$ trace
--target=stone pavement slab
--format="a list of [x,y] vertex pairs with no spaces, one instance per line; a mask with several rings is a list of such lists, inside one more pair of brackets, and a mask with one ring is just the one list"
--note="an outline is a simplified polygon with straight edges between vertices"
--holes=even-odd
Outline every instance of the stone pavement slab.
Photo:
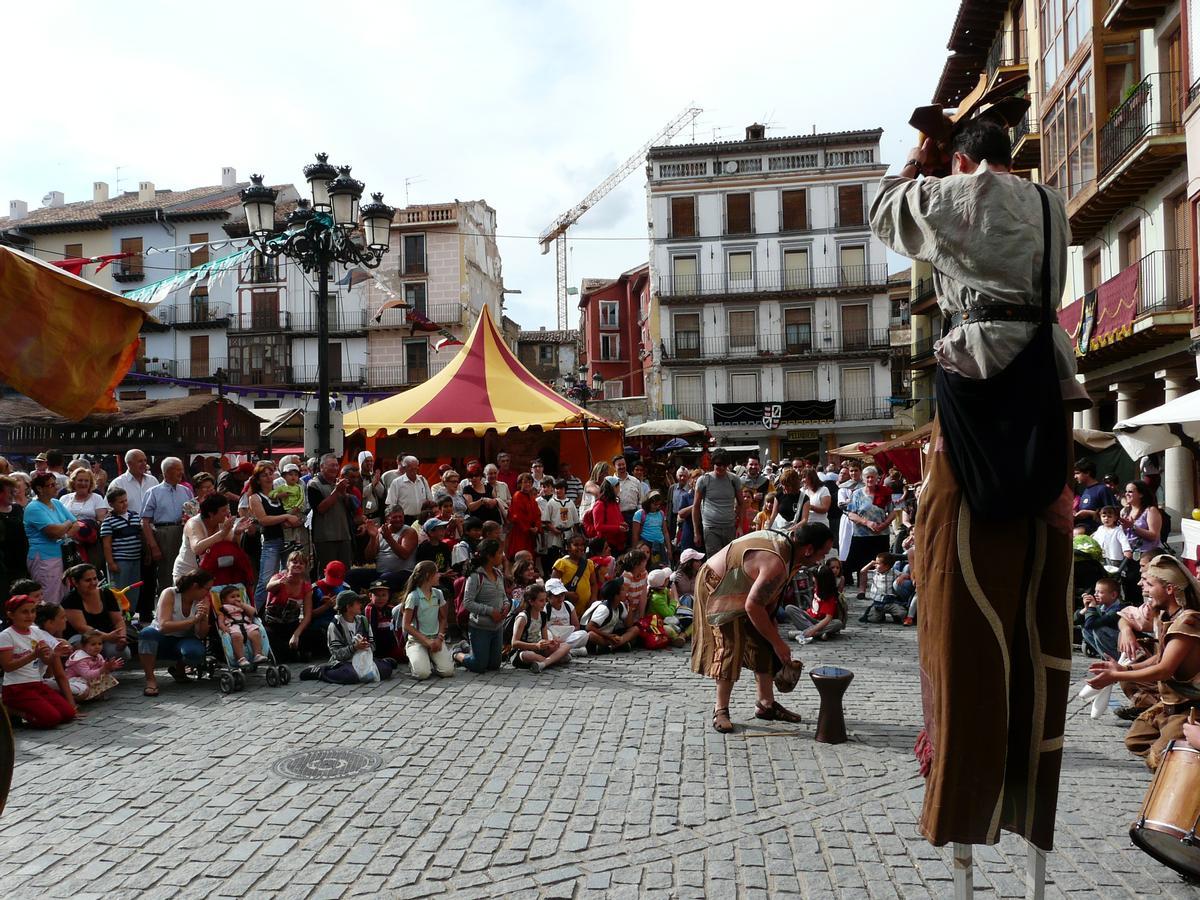
[[[813,742],[818,697],[807,678],[786,702],[806,717],[799,726],[755,722],[749,678],[734,693],[733,716],[740,730],[728,738],[710,730],[711,684],[688,671],[686,649],[581,660],[540,676],[519,670],[418,683],[403,675],[379,686],[345,687],[298,681],[274,690],[253,679],[244,692],[224,697],[209,683],[180,686],[165,680],[159,698],[142,698],[140,676],[126,673],[114,699],[90,706],[87,720],[53,732],[18,731],[18,762],[8,807],[0,818],[0,897],[351,897],[695,897],[916,898],[950,896],[950,850],[928,846],[916,833],[923,788],[911,751],[920,723],[915,629],[853,624],[845,637],[796,649],[809,666],[838,663],[856,674],[844,701],[851,742],[835,747]],[[1131,846],[1127,833],[1149,783],[1149,772],[1123,749],[1123,724],[1111,716],[1096,722],[1083,713],[1068,721],[1056,847],[1047,864],[1049,898],[1200,897],[1200,892]],[[323,745],[371,750],[383,757],[380,769],[354,777],[320,782],[288,781],[271,769],[288,752]],[[977,848],[975,880],[980,897],[1019,897],[1023,894],[1024,843],[1007,834],[995,848]],[[1075,659],[1077,681],[1087,664]]]

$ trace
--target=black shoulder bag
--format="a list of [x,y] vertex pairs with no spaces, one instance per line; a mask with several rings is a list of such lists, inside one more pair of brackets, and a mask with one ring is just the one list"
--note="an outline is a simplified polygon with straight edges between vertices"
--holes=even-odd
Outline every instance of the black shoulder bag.
[[938,367],[935,377],[937,413],[948,458],[971,510],[981,517],[992,519],[1016,518],[1051,505],[1060,495],[1067,481],[1067,425],[1055,356],[1053,329],[1056,320],[1051,293],[1051,221],[1049,203],[1043,188],[1035,185],[1041,201],[1043,224],[1043,255],[1041,275],[1042,314],[1040,323],[1030,342],[1003,371],[987,379],[967,378]]

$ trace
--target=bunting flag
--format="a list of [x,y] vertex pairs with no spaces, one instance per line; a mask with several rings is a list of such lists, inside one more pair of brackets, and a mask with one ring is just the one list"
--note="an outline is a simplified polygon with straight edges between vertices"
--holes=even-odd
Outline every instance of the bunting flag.
[[439,351],[446,347],[455,346],[461,346],[464,344],[460,339],[452,337],[440,337],[432,344],[434,351]]
[[63,267],[54,266],[11,248],[0,246],[0,332],[6,335],[5,353],[0,354],[0,379],[56,414],[78,421],[93,412],[118,413],[114,391],[136,357],[139,331],[148,314],[136,303],[72,275]]
[[78,277],[82,275],[82,270],[86,265],[98,263],[96,272],[101,271],[113,261],[134,256],[130,251],[121,253],[109,254],[90,258],[78,257],[50,261],[51,265],[61,268]]
[[241,250],[182,272],[177,273],[159,281],[130,292],[125,295],[130,300],[151,305],[158,305],[173,291],[198,279],[204,278],[211,279],[210,284],[214,285],[220,282],[226,274],[255,252],[253,246],[246,246]]
[[373,280],[372,274],[368,271],[357,268],[353,268],[348,270],[342,278],[337,280],[337,285],[348,288],[367,281]]

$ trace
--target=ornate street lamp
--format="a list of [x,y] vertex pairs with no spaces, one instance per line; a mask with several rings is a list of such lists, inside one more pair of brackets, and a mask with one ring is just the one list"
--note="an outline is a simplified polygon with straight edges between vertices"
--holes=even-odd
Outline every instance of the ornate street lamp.
[[[579,368],[579,377],[572,373],[568,373],[559,380],[559,390],[565,397],[586,410],[590,400],[597,398],[602,395],[603,377],[598,371],[592,375],[592,384],[590,388],[586,379],[587,367],[582,365]],[[588,432],[589,428],[588,418],[584,415],[582,423],[584,442],[587,449],[589,470],[592,466],[592,456]]]
[[351,177],[349,166],[335,167],[329,164],[327,154],[317,153],[317,162],[306,165],[303,172],[312,192],[312,200],[301,199],[287,219],[285,232],[274,235],[275,204],[278,192],[264,185],[262,175],[251,175],[252,184],[240,192],[252,244],[265,258],[283,257],[293,259],[305,272],[317,272],[318,449],[318,456],[333,450],[330,430],[328,284],[331,266],[339,262],[344,266],[378,267],[389,248],[389,229],[396,210],[382,202],[382,193],[372,194],[373,202],[362,209],[363,240],[355,240],[353,233],[359,222],[363,183]]

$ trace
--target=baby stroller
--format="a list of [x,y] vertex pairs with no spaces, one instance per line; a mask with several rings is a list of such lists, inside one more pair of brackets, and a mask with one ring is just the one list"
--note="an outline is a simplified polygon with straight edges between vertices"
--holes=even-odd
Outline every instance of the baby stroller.
[[[278,662],[271,649],[266,627],[259,615],[246,622],[258,626],[262,644],[262,654],[267,657],[267,662],[253,663],[245,671],[237,665],[231,637],[215,625],[222,590],[231,585],[240,588],[242,603],[252,604],[246,585],[254,585],[256,581],[249,558],[237,543],[230,541],[221,541],[209,549],[200,561],[200,567],[214,575],[214,583],[211,589],[214,625],[209,631],[208,650],[206,666],[208,676],[215,679],[221,692],[226,694],[244,689],[247,675],[261,675],[269,687],[285,685],[291,681],[291,670]],[[248,636],[244,636],[245,648],[249,646]],[[247,658],[253,658],[248,651]]]

